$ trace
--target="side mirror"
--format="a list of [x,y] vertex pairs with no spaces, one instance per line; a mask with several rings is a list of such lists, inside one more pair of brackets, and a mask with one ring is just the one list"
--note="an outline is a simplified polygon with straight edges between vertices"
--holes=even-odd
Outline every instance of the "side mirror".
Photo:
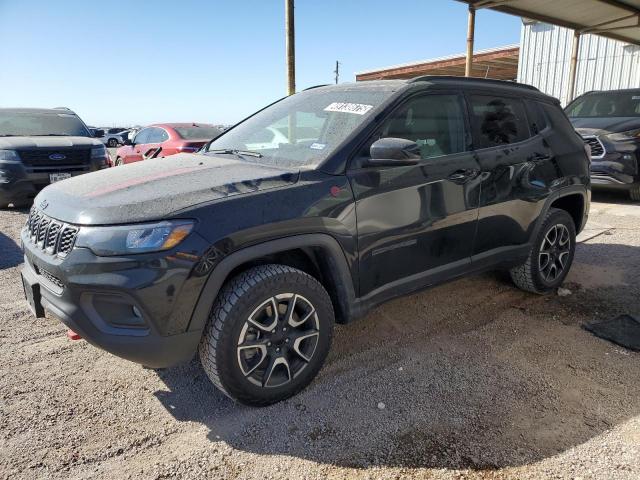
[[417,164],[421,159],[420,147],[414,142],[410,140],[392,137],[379,139],[370,146],[370,158],[367,162],[367,166],[404,166]]
[[102,138],[106,135],[105,134],[104,130],[100,129],[95,129],[93,132],[93,136],[96,138]]

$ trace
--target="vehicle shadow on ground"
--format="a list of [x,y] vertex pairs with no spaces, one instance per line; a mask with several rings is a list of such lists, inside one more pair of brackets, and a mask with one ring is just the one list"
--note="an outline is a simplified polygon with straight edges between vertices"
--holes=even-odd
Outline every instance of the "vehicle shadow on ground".
[[[495,273],[464,279],[382,306],[362,320],[336,329],[332,352],[316,381],[294,398],[260,410],[235,404],[212,386],[198,362],[157,372],[169,390],[156,392],[157,398],[178,421],[200,422],[208,427],[210,441],[223,441],[238,450],[260,454],[291,456],[325,464],[357,468],[381,466],[488,470],[530,464],[567,451],[640,414],[640,353],[617,353],[620,348],[594,337],[579,327],[588,317],[575,308],[589,294],[594,303],[621,294],[638,307],[638,285],[604,287],[601,292],[579,292],[569,298],[536,296],[521,292],[504,281],[504,275]],[[634,246],[580,244],[579,257],[596,258],[607,248],[613,256],[632,257],[637,264],[640,253]]]
[[640,203],[636,201],[631,200],[627,192],[626,191],[604,190],[593,190],[592,193],[592,202],[605,203],[609,203],[623,205],[640,205]]
[[22,251],[15,241],[7,236],[2,232],[0,232],[0,270],[14,267],[21,264],[23,261],[23,255]]

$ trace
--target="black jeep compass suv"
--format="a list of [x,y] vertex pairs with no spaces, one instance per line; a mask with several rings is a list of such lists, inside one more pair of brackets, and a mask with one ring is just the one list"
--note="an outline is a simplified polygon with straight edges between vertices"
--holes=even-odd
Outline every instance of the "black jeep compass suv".
[[274,103],[222,134],[199,152],[146,161],[63,181],[44,189],[37,198],[21,237],[25,248],[24,289],[32,310],[41,317],[46,309],[93,345],[149,367],[166,367],[191,358],[198,352],[207,375],[224,393],[244,403],[263,406],[291,396],[311,382],[328,354],[334,322],[350,322],[384,301],[471,273],[496,268],[508,269],[517,286],[535,293],[547,293],[562,284],[572,262],[577,234],[586,223],[590,199],[588,151],[556,101],[531,87],[505,82],[441,77],[424,77],[409,81],[377,81],[312,88]]

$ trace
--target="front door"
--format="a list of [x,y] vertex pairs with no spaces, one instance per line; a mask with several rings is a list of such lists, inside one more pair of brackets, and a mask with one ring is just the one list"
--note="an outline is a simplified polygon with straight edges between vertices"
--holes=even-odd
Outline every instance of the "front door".
[[[464,272],[469,267],[476,227],[479,195],[478,180],[479,166],[471,150],[463,98],[460,93],[425,94],[410,97],[389,116],[354,161],[348,173],[356,201],[359,255],[360,295],[364,297],[388,298],[414,290]],[[422,159],[417,165],[394,167],[370,167],[358,159],[368,155],[370,143],[382,137],[404,138],[416,142],[420,147]]]
[[124,163],[131,163],[143,160],[143,150],[147,142],[148,137],[151,132],[151,128],[144,128],[138,132],[132,140],[132,144],[128,150],[124,157]]

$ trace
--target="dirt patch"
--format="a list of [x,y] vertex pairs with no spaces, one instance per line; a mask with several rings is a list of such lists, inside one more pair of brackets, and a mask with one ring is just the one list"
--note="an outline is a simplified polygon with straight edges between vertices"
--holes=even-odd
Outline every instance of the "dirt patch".
[[159,371],[146,370],[81,342],[69,342],[60,323],[52,317],[37,320],[28,315],[19,280],[19,231],[25,219],[25,211],[0,211],[0,460],[0,478],[105,478],[274,478],[337,479],[346,478],[640,478],[640,355],[600,340],[581,329],[582,322],[640,310],[640,206],[594,203],[591,218],[593,224],[612,233],[588,237],[577,249],[575,268],[567,285],[572,292],[568,297],[528,295],[514,288],[502,274],[491,273],[458,281],[381,306],[361,321],[337,328],[333,348],[324,369],[310,387],[292,399],[261,410],[235,405],[211,385],[197,362]]

